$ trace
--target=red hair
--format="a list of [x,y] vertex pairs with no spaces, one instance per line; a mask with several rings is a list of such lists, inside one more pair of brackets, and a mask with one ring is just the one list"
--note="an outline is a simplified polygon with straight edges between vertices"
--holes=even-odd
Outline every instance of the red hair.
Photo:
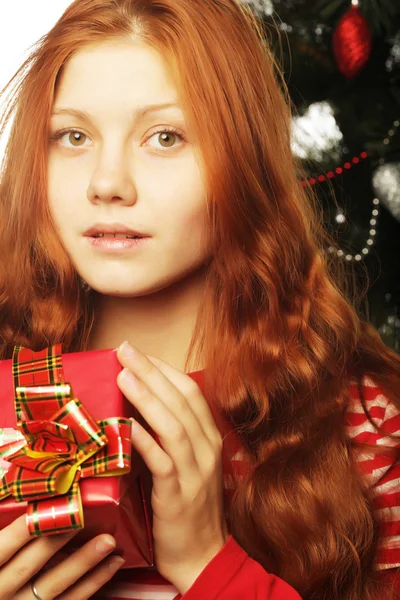
[[0,197],[0,336],[3,357],[9,357],[16,342],[37,349],[62,341],[66,352],[85,350],[95,315],[92,292],[86,293],[52,223],[48,210],[46,161],[49,118],[62,66],[85,45],[115,39],[147,44],[160,51],[175,77],[189,126],[198,142],[207,176],[209,231],[214,256],[207,270],[205,291],[188,360],[195,354],[204,358],[206,395],[237,430],[252,467],[243,484],[237,487],[229,513],[232,534],[254,559],[295,587],[305,600],[382,600],[386,597],[374,567],[377,550],[377,527],[369,489],[358,473],[344,425],[350,381],[368,374],[399,409],[400,357],[383,343],[375,329],[359,317],[358,297],[342,264],[325,252],[334,242],[323,228],[323,212],[311,190],[299,186],[299,177],[306,177],[291,150],[291,106],[283,76],[270,51],[260,23],[247,6],[231,0],[197,0],[75,0],[2,92],[15,87],[2,117],[2,130],[15,113],[3,164]]

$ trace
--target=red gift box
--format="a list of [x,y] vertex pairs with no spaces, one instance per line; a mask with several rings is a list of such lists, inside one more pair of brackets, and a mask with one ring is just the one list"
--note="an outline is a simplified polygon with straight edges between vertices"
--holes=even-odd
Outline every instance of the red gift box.
[[[100,533],[109,533],[115,537],[117,544],[116,552],[125,558],[124,568],[148,567],[153,566],[152,523],[149,493],[151,485],[151,476],[146,468],[142,459],[129,443],[131,454],[131,471],[122,475],[96,476],[80,479],[78,483],[80,490],[84,520],[84,528],[79,531],[65,548],[73,550]],[[96,422],[117,417],[128,419],[132,416],[138,416],[133,406],[123,395],[116,383],[117,375],[122,368],[117,358],[116,349],[62,354],[62,366],[56,371],[60,380],[70,384],[73,392],[73,397],[78,399]],[[17,429],[17,418],[14,404],[16,377],[12,371],[13,359],[0,361],[0,429]],[[16,501],[13,497],[9,496],[0,500],[0,530],[8,525],[19,516],[27,512],[28,501]],[[61,345],[53,346],[53,350],[61,356]],[[39,376],[35,381],[35,385],[43,384]],[[45,350],[40,353],[30,354],[36,357],[48,352]],[[19,385],[27,384],[21,375]],[[30,372],[27,368],[26,376],[29,383]]]

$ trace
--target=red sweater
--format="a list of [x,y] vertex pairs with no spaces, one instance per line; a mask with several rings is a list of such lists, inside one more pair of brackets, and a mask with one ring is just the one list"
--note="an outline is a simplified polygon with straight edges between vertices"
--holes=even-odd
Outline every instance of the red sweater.
[[[182,597],[174,587],[156,572],[147,570],[122,570],[114,578],[110,585],[103,589],[99,597],[111,600],[290,600],[301,600],[299,594],[283,580],[265,571],[261,565],[249,557],[231,536],[223,548],[209,563],[186,593]],[[381,541],[376,569],[384,570],[388,581],[394,577],[400,564],[400,464],[386,457],[362,454],[355,452],[362,472],[374,489],[376,514],[381,525]],[[359,398],[356,384],[350,386],[353,400],[346,417],[346,428],[348,437],[356,441],[389,445],[400,445],[396,440],[391,440],[376,432],[373,426],[369,423]],[[388,433],[400,433],[400,412],[388,400],[370,379],[365,378],[363,388],[367,406],[373,419]],[[232,458],[233,466],[239,470],[242,463],[240,452]],[[190,374],[201,386],[202,371]],[[400,583],[396,584],[400,593]]]
[[283,580],[266,572],[260,564],[248,557],[245,551],[230,537],[220,552],[211,561],[196,580],[189,590],[182,597],[179,593],[174,600],[228,600],[301,600],[299,594]]

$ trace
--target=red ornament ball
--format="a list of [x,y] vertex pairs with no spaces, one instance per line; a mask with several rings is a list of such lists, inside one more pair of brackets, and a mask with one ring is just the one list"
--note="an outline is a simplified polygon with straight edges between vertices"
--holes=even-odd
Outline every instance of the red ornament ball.
[[333,49],[336,61],[339,69],[347,79],[351,79],[361,71],[368,61],[372,48],[372,34],[368,23],[358,6],[352,6],[340,19],[333,35]]

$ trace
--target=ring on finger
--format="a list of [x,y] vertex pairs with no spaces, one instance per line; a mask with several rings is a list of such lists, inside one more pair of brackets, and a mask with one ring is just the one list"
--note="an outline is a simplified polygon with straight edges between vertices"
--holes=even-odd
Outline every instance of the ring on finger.
[[36,588],[35,581],[32,580],[31,583],[31,588],[32,592],[37,600],[43,600],[39,594]]

